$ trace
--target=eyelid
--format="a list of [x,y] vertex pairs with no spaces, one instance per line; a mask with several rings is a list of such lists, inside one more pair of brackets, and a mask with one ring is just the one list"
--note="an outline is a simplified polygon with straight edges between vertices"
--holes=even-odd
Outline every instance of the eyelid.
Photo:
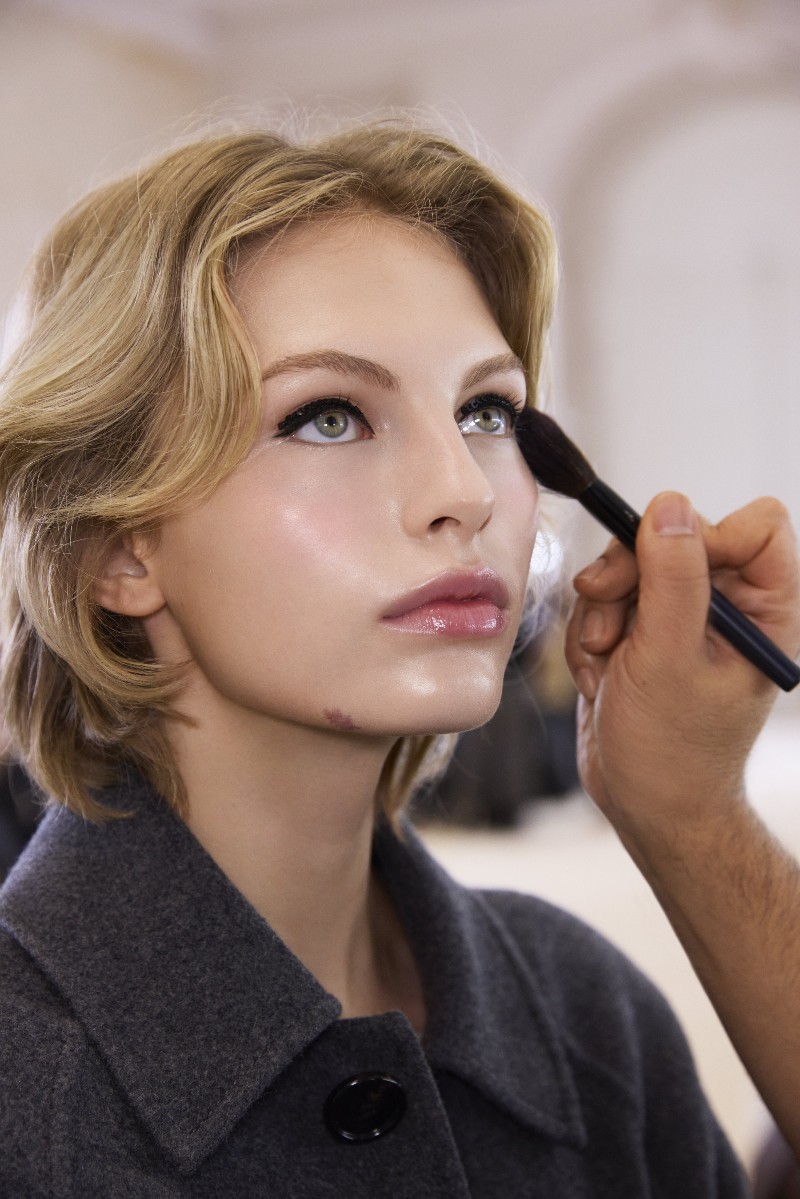
[[286,438],[321,413],[337,410],[346,412],[363,425],[370,433],[374,432],[368,421],[361,410],[346,397],[338,396],[327,396],[307,402],[285,416],[278,422],[276,436]]
[[462,420],[474,412],[489,407],[499,407],[510,413],[512,430],[525,406],[525,399],[521,402],[500,392],[484,392],[465,402],[458,411],[458,419]]

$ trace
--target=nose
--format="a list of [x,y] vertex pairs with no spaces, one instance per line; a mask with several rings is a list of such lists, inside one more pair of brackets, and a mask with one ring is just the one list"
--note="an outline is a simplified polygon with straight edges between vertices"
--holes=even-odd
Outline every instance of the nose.
[[495,506],[495,489],[470,448],[470,439],[462,434],[455,420],[451,419],[451,423],[434,432],[429,421],[423,440],[414,439],[402,468],[404,476],[403,524],[410,536],[423,537],[433,532],[448,530],[466,539],[471,538],[489,523]]

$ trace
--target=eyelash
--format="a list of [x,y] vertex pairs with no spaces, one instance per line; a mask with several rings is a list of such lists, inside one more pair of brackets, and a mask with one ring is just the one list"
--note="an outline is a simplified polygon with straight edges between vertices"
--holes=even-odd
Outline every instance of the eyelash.
[[[315,400],[303,405],[283,418],[277,425],[277,437],[287,438],[315,417],[321,414],[335,409],[345,412],[361,423],[370,433],[374,432],[363,412],[346,397],[334,396]],[[509,397],[498,393],[484,393],[469,400],[459,409],[458,416],[459,422],[472,413],[488,407],[502,408],[508,415],[512,432],[524,406],[520,406]]]
[[508,414],[511,432],[512,432],[523,409],[524,405],[520,406],[509,397],[499,393],[484,393],[466,402],[459,411],[459,421],[475,412],[490,407],[494,407],[502,409]]

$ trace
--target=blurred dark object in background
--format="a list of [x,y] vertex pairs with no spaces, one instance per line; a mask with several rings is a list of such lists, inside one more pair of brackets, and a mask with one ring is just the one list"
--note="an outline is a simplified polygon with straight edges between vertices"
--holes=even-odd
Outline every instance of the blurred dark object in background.
[[419,793],[414,800],[411,813],[419,824],[434,821],[473,827],[514,828],[529,804],[539,798],[564,796],[579,786],[576,761],[575,692],[561,651],[563,625],[559,625],[539,637],[511,660],[506,671],[500,706],[488,724],[460,736],[452,761],[442,778]]
[[0,764],[0,883],[2,881],[34,832],[43,811],[43,806],[24,770],[16,764]]

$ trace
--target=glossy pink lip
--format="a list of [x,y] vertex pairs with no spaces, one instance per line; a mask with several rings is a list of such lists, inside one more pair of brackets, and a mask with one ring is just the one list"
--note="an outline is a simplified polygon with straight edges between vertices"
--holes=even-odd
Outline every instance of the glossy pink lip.
[[500,577],[488,567],[469,572],[448,572],[400,597],[384,614],[383,622],[404,631],[449,636],[491,636],[503,631],[507,623],[505,611],[509,603],[508,589]]

